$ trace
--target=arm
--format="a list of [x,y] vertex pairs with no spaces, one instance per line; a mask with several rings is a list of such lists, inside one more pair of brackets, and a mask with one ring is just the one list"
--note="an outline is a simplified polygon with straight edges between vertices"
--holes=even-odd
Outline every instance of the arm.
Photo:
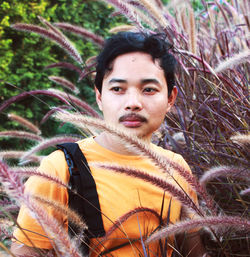
[[[40,249],[51,249],[52,247],[50,239],[38,220],[39,216],[34,216],[26,205],[22,205],[18,214],[17,223],[20,225],[14,230],[13,237],[18,241],[14,243],[12,249],[17,256],[25,251],[32,252],[30,255],[31,257],[33,252],[39,253]],[[57,202],[60,204],[67,205],[67,189],[66,189],[39,177],[35,176],[31,176],[25,183],[25,194],[28,194],[42,197],[49,200]],[[67,165],[63,162],[64,154],[60,152],[55,152],[43,159],[38,170],[50,176],[57,178],[67,184]],[[65,214],[59,213],[57,209],[44,204],[42,206],[39,202],[38,206],[41,207],[48,217],[54,217],[60,225],[61,223],[66,230],[68,226],[66,222],[67,218]],[[21,231],[25,229],[25,234]],[[38,256],[45,256],[41,254]],[[37,211],[40,211],[39,207]],[[22,242],[23,244],[17,243]],[[35,248],[33,248],[35,244]]]

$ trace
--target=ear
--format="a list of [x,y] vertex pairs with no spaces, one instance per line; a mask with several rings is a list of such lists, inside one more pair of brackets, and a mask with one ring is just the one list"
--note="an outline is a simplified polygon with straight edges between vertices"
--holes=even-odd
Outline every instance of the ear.
[[101,94],[97,88],[95,87],[96,101],[98,106],[100,110],[101,111],[102,111],[102,107]]
[[169,111],[174,104],[177,96],[178,92],[177,88],[174,86],[172,90],[171,94],[168,98],[168,103],[167,112]]

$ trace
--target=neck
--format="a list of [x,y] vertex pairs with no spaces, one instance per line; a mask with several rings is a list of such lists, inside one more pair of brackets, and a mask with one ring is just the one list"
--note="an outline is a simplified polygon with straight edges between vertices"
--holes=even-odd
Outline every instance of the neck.
[[[100,145],[105,148],[113,152],[123,155],[139,155],[138,152],[131,147],[127,147],[118,137],[110,134],[106,132],[104,132],[95,137],[95,141]],[[144,142],[150,143],[150,140],[144,140]]]

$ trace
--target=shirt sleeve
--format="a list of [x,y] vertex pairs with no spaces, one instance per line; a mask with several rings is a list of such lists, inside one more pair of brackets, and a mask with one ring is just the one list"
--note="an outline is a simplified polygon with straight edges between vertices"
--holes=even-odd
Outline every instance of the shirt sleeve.
[[[35,216],[34,213],[29,210],[27,206],[22,205],[19,212],[18,216],[17,221],[22,230],[20,229],[17,228],[14,232],[13,236],[18,240],[16,241],[24,244],[28,246],[34,246],[38,248],[49,249],[53,248],[50,241],[50,239]],[[25,194],[29,194],[42,197],[46,199],[54,201],[64,205],[68,205],[68,194],[66,188],[50,181],[46,179],[36,176],[31,176],[25,184]],[[43,159],[40,166],[37,171],[39,171],[56,178],[62,180],[62,182],[67,183],[69,179],[68,168],[62,151],[58,150]],[[50,217],[52,217],[56,219],[58,223],[62,225],[67,230],[67,217],[56,210],[56,208],[43,204],[42,207]],[[25,231],[26,237],[22,231]]]

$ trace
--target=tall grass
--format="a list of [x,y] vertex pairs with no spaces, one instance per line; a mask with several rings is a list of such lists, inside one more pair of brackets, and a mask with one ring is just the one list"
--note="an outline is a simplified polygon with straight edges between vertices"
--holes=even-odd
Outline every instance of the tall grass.
[[[154,143],[181,154],[190,165],[195,176],[191,176],[175,164],[151,151],[139,140],[128,136],[114,128],[106,126],[101,120],[79,115],[84,113],[96,118],[101,117],[94,109],[76,96],[77,88],[65,78],[49,77],[64,87],[70,88],[72,95],[63,92],[39,90],[23,93],[2,103],[0,110],[6,112],[7,107],[30,95],[43,94],[58,98],[65,105],[57,106],[44,116],[43,122],[48,122],[55,109],[62,112],[56,115],[63,122],[67,121],[78,127],[83,134],[88,133],[93,126],[117,135],[122,141],[150,159],[164,172],[172,165],[195,190],[199,194],[200,206],[196,206],[181,190],[178,186],[171,188],[167,181],[151,176],[146,176],[141,170],[129,170],[124,167],[112,167],[107,164],[100,164],[104,168],[142,179],[157,186],[170,193],[195,214],[195,219],[164,228],[152,235],[142,244],[145,249],[150,241],[185,231],[186,228],[203,227],[206,232],[203,239],[208,252],[213,256],[249,256],[250,251],[249,238],[249,145],[249,38],[250,23],[249,18],[250,9],[247,1],[219,1],[203,2],[203,10],[196,13],[188,2],[174,0],[168,5],[164,5],[159,1],[130,1],[106,0],[107,4],[113,5],[117,12],[127,17],[129,24],[113,28],[113,32],[125,30],[135,30],[151,33],[159,32],[164,34],[173,46],[172,51],[175,55],[179,64],[176,81],[179,93],[177,102],[161,127],[153,137]],[[56,136],[50,139],[44,138],[41,131],[30,124],[26,119],[10,114],[9,118],[18,121],[32,132],[16,131],[1,132],[0,136],[19,137],[37,141],[37,145],[25,152],[15,152],[16,149],[4,149],[0,154],[0,174],[1,190],[0,215],[6,220],[16,221],[12,214],[20,203],[24,202],[32,209],[39,221],[48,233],[55,235],[54,248],[64,256],[79,256],[76,239],[70,239],[55,221],[43,212],[38,203],[53,205],[42,199],[31,199],[24,193],[22,176],[32,175],[36,172],[25,166],[30,161],[36,167],[40,150],[64,141],[76,141],[75,137],[68,135],[58,138]],[[55,42],[67,52],[79,65],[62,62],[53,64],[46,68],[58,67],[77,71],[81,79],[95,71],[94,62],[85,67],[77,50],[59,29],[79,34],[99,45],[103,45],[103,39],[89,31],[63,23],[51,24],[39,17],[46,28],[27,24],[16,24],[11,27],[16,29],[36,33]],[[7,228],[0,223],[1,239],[9,238],[11,226]],[[25,165],[21,168],[7,164],[8,158],[15,158]],[[55,178],[48,177],[43,174],[36,174],[52,182],[67,187]],[[62,111],[71,108],[75,113]],[[112,229],[118,229],[116,220]],[[132,215],[139,210],[131,210]]]

